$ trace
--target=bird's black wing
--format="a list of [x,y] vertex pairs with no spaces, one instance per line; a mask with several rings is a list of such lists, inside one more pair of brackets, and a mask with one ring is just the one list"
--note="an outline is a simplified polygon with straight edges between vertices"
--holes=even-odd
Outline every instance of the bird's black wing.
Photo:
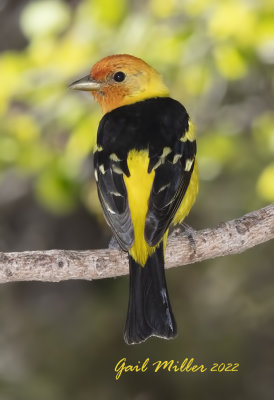
[[94,159],[95,177],[97,182],[98,196],[107,222],[110,226],[118,242],[123,250],[128,251],[134,243],[134,232],[128,202],[127,190],[123,178],[123,174],[129,175],[126,161],[113,160],[109,158],[110,155],[105,153],[104,150],[99,151],[97,150],[94,155]]
[[130,150],[148,150],[150,159],[148,173],[155,169],[155,176],[150,195],[144,233],[147,243],[151,246],[156,245],[164,234],[171,222],[186,192],[192,172],[196,150],[196,142],[191,140],[187,133],[189,129],[189,117],[184,107],[178,102],[170,98],[152,98],[129,105],[120,107],[104,115],[98,128],[97,145],[97,150],[94,157],[94,162],[99,198],[107,221],[121,246],[125,250],[129,250],[134,241],[134,232],[129,208],[127,191],[123,176],[130,176],[127,164],[127,156]]
[[156,154],[151,152],[149,168],[149,173],[153,168],[155,171],[155,175],[150,195],[147,215],[145,225],[145,239],[150,246],[155,246],[161,239],[165,233],[173,219],[185,195],[190,181],[194,166],[196,151],[196,140],[189,140],[187,135],[189,127],[188,117],[185,112],[185,126],[180,138],[177,137],[171,145],[170,140],[167,147],[163,147]]

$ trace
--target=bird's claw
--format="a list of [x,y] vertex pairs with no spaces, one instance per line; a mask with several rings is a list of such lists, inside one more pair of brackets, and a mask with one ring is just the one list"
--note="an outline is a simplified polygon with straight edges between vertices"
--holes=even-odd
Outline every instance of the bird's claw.
[[194,237],[195,235],[195,230],[189,225],[183,222],[184,223],[179,224],[172,232],[170,236],[172,238],[176,237],[181,234],[182,234],[186,235],[189,241],[190,245],[195,253],[196,253],[196,245]]

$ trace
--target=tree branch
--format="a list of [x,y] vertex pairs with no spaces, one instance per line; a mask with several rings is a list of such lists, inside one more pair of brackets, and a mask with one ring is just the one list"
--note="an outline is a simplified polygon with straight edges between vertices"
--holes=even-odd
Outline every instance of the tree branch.
[[[0,253],[0,283],[16,281],[46,281],[55,282],[72,279],[84,279],[89,280],[120,276],[128,274],[128,265],[127,254],[115,249],[104,249],[102,250],[81,251],[61,250],[39,251],[29,251],[18,253]],[[196,231],[191,231],[192,234],[176,231],[169,237],[166,253],[166,268],[176,267],[221,256],[240,253],[259,244],[274,238],[274,203],[264,208],[245,215],[240,218],[221,224],[215,228]]]

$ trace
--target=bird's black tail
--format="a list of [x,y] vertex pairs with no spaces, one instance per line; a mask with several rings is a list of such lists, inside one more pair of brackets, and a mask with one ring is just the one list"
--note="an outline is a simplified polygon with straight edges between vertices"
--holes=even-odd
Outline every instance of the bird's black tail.
[[128,311],[124,335],[124,338],[127,344],[133,344],[141,342],[152,336],[156,336],[169,339],[175,336],[177,331],[176,324],[172,311],[167,291],[164,267],[164,262],[163,243],[161,243],[156,250],[148,259],[144,267],[140,266],[129,254],[130,282],[130,289]]

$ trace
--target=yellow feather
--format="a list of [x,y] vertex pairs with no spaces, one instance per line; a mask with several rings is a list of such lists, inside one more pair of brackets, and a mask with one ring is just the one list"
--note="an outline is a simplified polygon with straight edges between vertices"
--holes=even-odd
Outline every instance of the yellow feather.
[[192,174],[189,185],[186,192],[182,202],[177,212],[174,217],[173,222],[172,220],[172,225],[175,225],[181,223],[189,213],[195,201],[197,194],[198,194],[199,184],[198,164],[196,158]]
[[196,139],[195,134],[195,127],[191,120],[189,122],[189,128],[187,132],[186,133],[186,138],[192,142]]
[[143,151],[131,150],[128,155],[128,159],[127,160],[130,173],[130,177],[123,176],[127,188],[129,207],[131,212],[131,216],[134,229],[135,241],[129,252],[132,257],[141,265],[144,266],[149,255],[150,255],[155,251],[155,247],[151,247],[145,242],[144,234],[145,220],[148,208],[148,202],[151,189],[155,173],[154,169],[149,175],[148,170],[149,159],[147,151]]
[[[131,216],[134,229],[135,241],[129,252],[136,262],[143,266],[145,265],[147,259],[155,250],[157,246],[151,248],[146,242],[144,236],[145,220],[148,208],[148,202],[155,173],[154,169],[149,175],[148,170],[149,159],[147,151],[130,150],[128,157],[128,166],[130,173],[130,177],[123,176],[127,188],[129,207],[131,212]],[[197,196],[199,184],[198,173],[198,165],[196,159],[195,162],[191,180],[183,200],[172,222],[172,226],[182,222],[189,212]],[[163,238],[164,242],[164,250],[166,246],[168,231],[167,231]]]
[[[145,79],[145,75],[143,78],[140,76],[138,81],[139,85],[143,81],[141,92],[139,88],[135,90],[133,89],[130,94],[125,96],[123,100],[122,105],[127,105],[132,104],[136,102],[141,101],[155,97],[165,97],[169,96],[169,92],[167,88],[163,82],[159,74],[155,72],[150,74],[150,79],[148,80]],[[132,81],[132,86],[134,83]],[[130,82],[129,85],[130,87]]]
[[189,128],[187,132],[183,134],[183,135],[180,139],[180,141],[185,142],[188,140],[192,142],[195,140],[195,127],[191,120],[189,122]]

